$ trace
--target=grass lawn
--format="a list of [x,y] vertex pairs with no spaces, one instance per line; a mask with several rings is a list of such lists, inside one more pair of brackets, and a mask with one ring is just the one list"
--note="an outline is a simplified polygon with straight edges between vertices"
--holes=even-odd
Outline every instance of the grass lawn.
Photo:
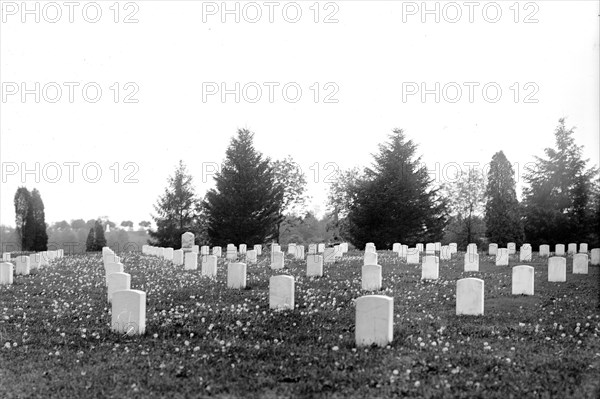
[[[260,398],[299,397],[383,397],[598,398],[600,394],[600,313],[598,307],[599,267],[590,267],[588,275],[572,275],[572,258],[567,261],[567,283],[547,283],[547,259],[535,257],[529,264],[535,266],[535,297],[511,296],[511,267],[495,267],[492,257],[480,255],[480,272],[462,272],[464,252],[440,264],[440,280],[433,282],[420,282],[420,266],[405,264],[389,251],[379,251],[379,263],[383,269],[383,290],[377,293],[394,297],[394,342],[386,348],[354,348],[354,300],[366,292],[361,292],[360,272],[363,253],[349,252],[339,263],[325,267],[325,277],[314,280],[305,276],[305,263],[287,258],[285,270],[272,271],[265,256],[259,257],[259,265],[248,265],[247,290],[226,289],[226,267],[221,259],[216,280],[201,276],[200,269],[188,272],[165,261],[137,253],[121,254],[126,273],[131,273],[131,288],[147,292],[147,324],[145,336],[122,336],[110,332],[110,308],[107,303],[101,255],[67,256],[29,276],[16,276],[13,286],[0,286],[0,397],[253,397]],[[473,276],[485,280],[485,316],[455,316],[456,279]],[[268,289],[269,276],[286,273],[295,276],[296,310],[276,312],[269,310]],[[521,264],[513,257],[510,266]]]

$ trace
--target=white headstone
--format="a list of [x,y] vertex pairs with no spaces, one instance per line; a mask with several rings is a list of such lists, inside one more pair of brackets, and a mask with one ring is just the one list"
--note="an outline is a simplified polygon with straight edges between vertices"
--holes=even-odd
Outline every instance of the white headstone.
[[198,267],[198,254],[195,252],[185,252],[184,263],[184,269],[187,270],[196,270]]
[[580,243],[579,248],[579,253],[588,253],[588,244],[586,243]]
[[591,250],[591,265],[600,265],[600,248],[595,248]]
[[138,290],[121,290],[113,292],[112,296],[111,329],[115,332],[129,335],[144,334],[146,326],[146,293]]
[[484,315],[484,281],[477,278],[465,278],[457,281],[456,302],[456,315]]
[[451,253],[454,254],[458,253],[457,243],[450,243],[449,246]]
[[336,259],[335,256],[335,249],[333,248],[325,248],[323,258],[324,256],[324,263],[334,263]]
[[341,258],[343,257],[343,253],[341,245],[334,245],[334,256],[337,258]]
[[257,252],[254,250],[247,250],[246,253],[246,262],[250,264],[254,264],[257,263]]
[[41,261],[41,253],[34,253],[29,255],[30,261],[30,271],[36,270],[40,267]]
[[539,246],[539,256],[542,257],[549,257],[550,255],[550,246],[546,244],[544,244]]
[[393,243],[392,250],[394,252],[399,252],[400,250],[401,244],[399,243]]
[[363,264],[366,265],[377,265],[378,263],[378,254],[375,252],[365,252],[364,255]]
[[488,255],[492,256],[493,255],[497,255],[498,247],[499,246],[495,243],[490,243],[488,247]]
[[209,255],[210,253],[210,247],[205,245],[200,247],[200,255]]
[[16,259],[16,275],[29,275],[30,273],[30,260],[29,256],[18,256]]
[[569,254],[573,254],[577,253],[577,244],[575,243],[569,243],[568,246],[567,253]]
[[427,243],[425,246],[425,253],[428,255],[435,255],[436,247],[435,243]]
[[305,249],[304,245],[298,245],[296,246],[295,259],[299,259],[303,260],[305,255]]
[[478,272],[479,270],[479,255],[476,253],[466,253],[464,259],[464,271],[467,272]]
[[435,251],[437,252],[441,251],[441,246],[442,248],[441,242],[436,242],[434,243],[435,247]]
[[509,264],[509,249],[507,248],[498,248],[498,250],[496,256],[496,261],[495,259],[496,266],[508,266]]
[[212,255],[213,255],[219,258],[222,256],[222,248],[220,246],[216,246],[212,248]]
[[406,260],[408,252],[408,246],[406,245],[401,245],[400,249],[398,253],[399,258]]
[[369,295],[360,297],[356,301],[355,332],[355,341],[357,346],[369,346],[373,344],[383,347],[389,344],[393,339],[393,298],[380,295]]
[[184,262],[183,257],[184,251],[180,249],[178,250],[174,250],[173,253],[173,263],[176,265],[183,265]]
[[307,277],[319,277],[323,276],[323,255],[309,254],[307,257]]
[[166,248],[165,248],[163,252],[164,259],[168,261],[173,261],[174,249],[170,247]]
[[449,246],[442,246],[440,250],[440,260],[451,260],[452,254],[451,250]]
[[548,258],[548,282],[566,282],[566,258],[558,256]]
[[290,243],[289,245],[288,243],[287,253],[288,255],[292,255],[295,256],[296,252],[296,244],[294,243]]
[[247,251],[247,245],[245,244],[240,244],[239,247],[239,253],[241,254],[245,254]]
[[128,290],[132,287],[130,287],[131,278],[130,274],[121,272],[118,272],[109,274],[106,278],[107,284],[107,299],[109,303],[111,303],[114,292],[122,290]]
[[365,252],[376,252],[376,248],[374,243],[370,242],[368,243],[366,243],[365,250]]
[[194,245],[195,238],[194,234],[190,232],[187,232],[182,234],[181,241],[181,249],[185,252],[191,252]]
[[237,289],[244,289],[246,286],[246,263],[237,263],[233,262],[228,264],[227,285],[228,288]]
[[279,310],[284,309],[294,309],[294,277],[287,275],[280,275],[278,276],[271,276],[269,280],[269,305],[270,309],[275,309]]
[[5,262],[10,262],[11,260],[11,256],[10,252],[6,252],[2,254],[2,261]]
[[478,253],[477,245],[475,243],[471,243],[467,245],[466,253]]
[[345,242],[340,244],[340,247],[342,251],[342,253],[347,253],[349,249],[348,247],[348,243]]
[[532,260],[532,249],[530,245],[528,246],[524,245],[520,248],[519,257],[521,262],[530,261]]
[[422,273],[421,280],[437,280],[439,277],[439,258],[436,256],[427,255],[423,257],[422,266]]
[[588,255],[586,254],[574,254],[573,259],[573,274],[588,274]]
[[202,262],[201,267],[201,274],[205,276],[214,277],[218,276],[217,275],[217,257],[214,255],[203,255],[201,258]]
[[320,242],[317,246],[317,252],[320,253],[324,253],[325,249],[325,244],[321,243]]
[[280,269],[284,268],[284,261],[285,257],[283,252],[279,251],[272,253],[271,262],[271,269]]
[[317,252],[317,245],[315,244],[309,244],[308,249],[308,254],[316,254]]
[[419,253],[425,252],[424,251],[424,244],[420,243],[418,243],[417,245],[416,243],[416,248]]
[[229,260],[233,261],[237,260],[237,250],[234,246],[234,248],[232,248],[228,246],[226,253],[226,259]]
[[512,272],[512,295],[534,295],[534,269],[532,266],[521,265],[513,267]]
[[510,243],[507,243],[507,248],[509,252],[509,255],[516,254],[516,243],[512,242],[508,242]]
[[13,284],[13,267],[12,263],[8,262],[4,262],[0,263],[0,285],[9,285]]
[[263,245],[257,244],[253,246],[253,248],[256,252],[258,257],[262,255],[262,246]]
[[555,256],[561,256],[565,255],[565,248],[564,244],[556,244],[555,247]]
[[279,251],[280,253],[281,251],[281,246],[278,244],[272,244],[271,247],[271,253]]
[[419,264],[420,262],[420,254],[418,248],[408,248],[406,258],[407,264]]
[[123,264],[119,263],[109,263],[105,265],[105,282],[107,286],[108,284],[108,277],[110,274],[117,273],[122,273],[124,272],[124,268]]
[[362,266],[362,290],[371,291],[376,291],[381,290],[382,284],[382,269],[380,265],[374,264],[366,264]]
[[192,252],[193,252],[197,255],[199,254],[200,250],[200,246],[198,245],[193,245],[192,248]]

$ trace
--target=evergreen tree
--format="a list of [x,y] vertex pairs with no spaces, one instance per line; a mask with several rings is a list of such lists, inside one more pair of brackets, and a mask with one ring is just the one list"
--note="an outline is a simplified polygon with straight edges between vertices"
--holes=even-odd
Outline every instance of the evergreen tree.
[[32,250],[35,251],[46,251],[47,249],[48,236],[46,228],[44,205],[39,192],[37,189],[33,189],[31,195],[31,204],[33,220],[34,222]]
[[223,246],[229,243],[261,244],[277,237],[277,226],[281,221],[281,208],[284,197],[284,191],[281,185],[277,184],[272,166],[269,159],[256,150],[253,145],[253,133],[247,130],[238,130],[237,136],[233,138],[226,152],[226,158],[219,173],[215,175],[216,188],[208,191],[204,201],[204,205],[207,215],[208,234],[213,245],[219,245]]
[[95,221],[94,234],[94,245],[95,251],[101,251],[103,247],[107,246],[106,245],[106,240],[104,232],[104,227],[99,219]]
[[159,197],[155,209],[158,216],[152,216],[155,221],[157,227],[156,231],[150,230],[151,244],[156,246],[180,248],[181,244],[181,235],[188,231],[193,232],[196,236],[196,243],[200,240],[203,232],[199,219],[201,211],[200,203],[196,196],[192,181],[192,176],[188,173],[184,164],[181,160],[174,174],[168,178],[168,184],[163,195]]
[[95,230],[94,228],[90,228],[87,238],[86,243],[86,251],[88,252],[92,252],[97,251],[95,244]]
[[575,144],[574,129],[566,129],[564,118],[560,120],[555,132],[555,148],[545,148],[545,158],[537,157],[534,166],[527,168],[525,178],[527,185],[523,191],[526,224],[525,233],[528,241],[533,245],[575,242],[586,242],[598,244],[598,230],[593,227],[598,225],[597,196],[597,168],[587,168],[588,160],[582,159],[582,147]]
[[35,226],[34,215],[32,205],[31,194],[26,187],[19,187],[16,192],[14,197],[15,211],[15,216],[16,232],[19,237],[22,251],[30,251],[33,247]]
[[374,242],[378,248],[391,248],[394,242],[401,242],[409,245],[441,239],[443,230],[447,222],[447,205],[445,200],[439,196],[437,188],[433,187],[433,181],[428,174],[427,168],[415,154],[417,146],[410,140],[406,140],[403,130],[397,129],[389,136],[389,142],[379,145],[379,153],[374,155],[374,162],[371,168],[366,168],[363,179],[358,180],[349,186],[349,196],[348,228],[352,244],[359,248],[363,248],[367,242]]
[[505,247],[508,242],[514,242],[519,246],[523,241],[523,227],[521,219],[520,206],[516,196],[514,173],[512,166],[502,151],[493,154],[487,179],[486,195],[487,199],[485,211],[486,236],[490,242],[496,243],[501,247]]

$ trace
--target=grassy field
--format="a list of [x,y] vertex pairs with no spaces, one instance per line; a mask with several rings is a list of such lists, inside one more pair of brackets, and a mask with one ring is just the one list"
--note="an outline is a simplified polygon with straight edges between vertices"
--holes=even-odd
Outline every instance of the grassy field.
[[[14,286],[0,286],[0,397],[262,397],[450,397],[521,398],[525,397],[598,398],[600,390],[600,315],[598,307],[598,267],[590,267],[590,275],[572,275],[571,259],[567,260],[567,283],[547,283],[547,260],[534,257],[536,296],[511,296],[511,268],[495,266],[491,257],[480,255],[480,272],[462,273],[464,253],[440,265],[440,279],[435,282],[420,282],[420,266],[407,265],[389,252],[379,252],[379,263],[383,268],[383,294],[394,297],[394,342],[386,348],[354,348],[354,300],[361,295],[360,272],[362,253],[350,252],[337,264],[325,267],[326,276],[315,280],[305,277],[305,262],[287,259],[284,271],[271,271],[264,255],[258,265],[248,265],[248,289],[236,291],[226,289],[226,268],[220,259],[217,279],[202,277],[199,271],[186,271],[163,260],[134,253],[123,254],[122,261],[131,277],[131,288],[147,291],[147,333],[143,336],[121,336],[110,332],[110,309],[107,303],[101,255],[67,256],[32,275],[15,277]],[[476,276],[485,280],[485,315],[478,317],[455,316],[456,279]],[[277,274],[292,274],[296,280],[296,310],[277,312],[268,309],[268,278]],[[510,265],[520,264],[515,258]]]

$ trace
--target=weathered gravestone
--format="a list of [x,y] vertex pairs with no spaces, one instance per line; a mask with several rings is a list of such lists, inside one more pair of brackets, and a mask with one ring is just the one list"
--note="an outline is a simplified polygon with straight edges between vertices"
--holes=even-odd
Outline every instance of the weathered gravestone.
[[269,305],[270,309],[282,310],[285,309],[294,309],[294,278],[288,275],[270,276],[269,283]]
[[232,261],[236,261],[237,259],[237,250],[234,246],[233,248],[229,246],[228,247],[226,253],[226,259]]
[[237,263],[233,262],[228,264],[227,287],[233,289],[242,289],[246,288],[246,263]]
[[380,265],[374,264],[367,264],[362,266],[362,280],[361,284],[362,290],[370,291],[374,291],[381,290],[382,284],[382,269]]
[[280,269],[284,268],[284,261],[285,257],[283,252],[279,251],[277,251],[272,254],[271,265],[271,269],[275,270],[276,269]]
[[440,260],[451,260],[452,254],[452,253],[449,246],[442,246],[440,250]]
[[138,290],[122,290],[113,292],[112,297],[111,328],[113,332],[130,335],[144,334],[146,327],[146,293]]
[[520,261],[522,262],[527,261],[531,261],[532,259],[532,248],[529,244],[525,244],[520,248],[519,257]]
[[422,266],[422,273],[421,280],[437,280],[439,277],[439,258],[436,256],[427,255],[423,257]]
[[600,248],[595,248],[591,250],[591,264],[594,265],[600,265]]
[[319,277],[323,276],[323,256],[314,254],[308,254],[307,259],[307,277]]
[[464,259],[464,271],[467,272],[478,272],[479,270],[479,255],[476,253],[466,253]]
[[565,254],[565,248],[564,244],[556,244],[555,247],[555,256],[564,256]]
[[181,241],[181,249],[185,252],[191,252],[193,248],[194,244],[195,237],[193,233],[189,232],[187,232],[182,234]]
[[258,244],[257,244],[253,246],[253,248],[256,252],[258,256],[261,256],[262,254],[262,245]]
[[220,258],[222,255],[222,248],[220,246],[216,246],[212,248],[212,255],[217,256],[215,257]]
[[512,242],[508,242],[510,243],[507,243],[507,247],[509,255],[516,254],[516,243]]
[[107,299],[109,303],[112,303],[112,297],[114,292],[122,290],[129,290],[130,288],[131,278],[130,274],[121,272],[110,273],[106,278],[107,284]]
[[548,282],[566,282],[566,258],[558,256],[548,258]]
[[240,244],[239,247],[239,253],[241,254],[245,254],[247,251],[247,245],[245,244]]
[[201,267],[201,274],[205,276],[214,277],[218,276],[217,275],[217,257],[214,255],[205,255],[201,257],[202,262]]
[[534,295],[534,269],[532,266],[520,265],[512,268],[512,295]]
[[288,243],[287,253],[288,255],[292,255],[295,256],[296,252],[296,244],[294,243],[290,243],[289,245]]
[[0,285],[9,285],[13,284],[13,267],[12,263],[8,262],[4,262],[0,263]]
[[579,249],[579,253],[583,253],[587,254],[588,252],[588,244],[586,243],[580,243]]
[[418,248],[409,248],[407,252],[407,254],[406,258],[407,264],[419,264],[420,262],[420,256]]
[[335,249],[333,248],[325,248],[324,255],[323,254],[324,259],[324,263],[334,263],[336,259],[335,256]]
[[457,281],[456,300],[456,315],[484,315],[484,281],[477,278],[465,278]]
[[570,243],[568,244],[567,253],[569,254],[573,254],[577,253],[577,244],[575,243]]
[[490,256],[497,255],[498,247],[499,246],[495,243],[490,243],[488,247],[488,255]]
[[173,263],[176,265],[183,265],[184,263],[184,254],[183,250],[179,249],[180,250],[175,250],[173,253]]
[[308,249],[308,254],[316,254],[317,252],[317,245],[315,244],[309,244]]
[[378,263],[378,254],[375,252],[365,252],[364,254],[363,265],[377,265]]
[[476,244],[472,243],[471,243],[467,245],[466,253],[468,254],[471,253],[478,253],[477,246]]
[[588,274],[588,255],[586,254],[575,254],[573,257],[573,274]]
[[303,260],[305,255],[305,249],[304,245],[298,245],[296,246],[295,259],[299,259]]
[[498,248],[498,249],[495,262],[496,266],[508,266],[509,264],[509,249],[507,248]]
[[374,243],[370,242],[366,244],[365,248],[365,252],[376,252],[376,248]]
[[550,255],[550,246],[545,244],[544,244],[539,246],[539,256],[542,257],[549,257]]
[[209,255],[210,253],[210,247],[205,245],[200,247],[200,255]]
[[377,295],[366,295],[356,299],[355,330],[355,338],[356,346],[370,346],[373,344],[383,347],[389,344],[393,339],[393,298],[387,296]]
[[29,256],[19,256],[15,259],[16,263],[16,275],[29,275],[30,273],[30,260]]
[[256,250],[248,250],[246,253],[246,262],[252,264],[258,263],[257,262],[257,254]]
[[185,252],[184,259],[184,269],[187,270],[197,270],[198,266],[198,256],[196,252]]

